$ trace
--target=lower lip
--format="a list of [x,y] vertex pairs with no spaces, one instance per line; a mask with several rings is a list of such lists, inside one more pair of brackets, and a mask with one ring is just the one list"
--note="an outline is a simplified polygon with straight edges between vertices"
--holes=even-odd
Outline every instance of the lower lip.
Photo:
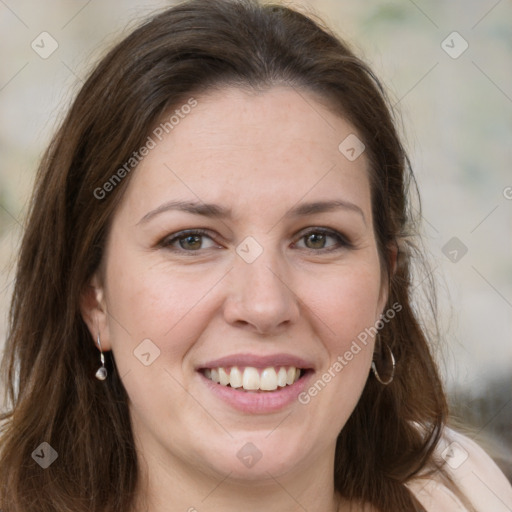
[[313,373],[308,372],[293,384],[278,389],[274,391],[260,392],[255,392],[241,391],[231,387],[221,385],[207,378],[199,372],[201,379],[214,394],[222,400],[234,408],[242,412],[252,414],[262,414],[276,412],[281,410],[295,402],[298,402],[298,396],[306,387],[307,382]]

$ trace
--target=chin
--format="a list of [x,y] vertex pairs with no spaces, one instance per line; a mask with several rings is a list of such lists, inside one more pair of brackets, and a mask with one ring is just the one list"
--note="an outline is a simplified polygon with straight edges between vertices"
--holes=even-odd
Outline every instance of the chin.
[[203,451],[201,457],[212,472],[216,473],[216,477],[229,475],[230,480],[236,480],[241,483],[246,482],[263,481],[283,476],[303,466],[309,450],[313,450],[313,444],[306,431],[294,438],[290,433],[289,429],[284,430],[279,434],[277,429],[258,432],[238,433],[228,440],[224,438],[217,449],[212,450],[212,444],[208,444],[210,449]]

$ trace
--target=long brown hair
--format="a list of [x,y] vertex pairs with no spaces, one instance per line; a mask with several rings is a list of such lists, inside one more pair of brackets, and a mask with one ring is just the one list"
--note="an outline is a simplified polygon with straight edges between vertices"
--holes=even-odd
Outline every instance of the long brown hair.
[[[356,408],[338,437],[335,462],[335,488],[347,499],[369,502],[382,511],[423,510],[404,484],[430,466],[447,414],[445,395],[423,326],[411,304],[414,221],[408,197],[415,180],[398,134],[391,108],[381,85],[370,69],[321,23],[287,7],[246,0],[192,0],[158,13],[131,33],[102,59],[85,82],[40,163],[26,229],[20,251],[2,372],[6,394],[0,451],[0,505],[8,512],[124,512],[132,509],[139,475],[126,394],[111,354],[106,354],[111,377],[105,384],[94,379],[99,355],[80,313],[80,296],[101,261],[109,224],[134,169],[105,193],[97,192],[142,145],[165,113],[210,88],[228,85],[263,89],[280,83],[314,93],[353,124],[364,141],[370,164],[372,200],[375,232],[384,272],[390,284],[388,306],[399,302],[403,310],[379,332],[378,344],[387,343],[395,355],[397,367],[393,383],[385,387],[370,376]],[[58,452],[58,459],[44,471],[30,456],[45,441]],[[399,248],[398,266],[393,274],[388,256],[391,245]]]

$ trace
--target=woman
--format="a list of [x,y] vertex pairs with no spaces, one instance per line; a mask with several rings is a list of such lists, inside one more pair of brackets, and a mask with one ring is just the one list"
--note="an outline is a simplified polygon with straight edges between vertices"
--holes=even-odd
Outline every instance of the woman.
[[512,489],[489,457],[474,442],[446,428],[448,407],[423,327],[410,305],[413,221],[408,206],[408,187],[413,177],[378,80],[330,31],[288,7],[262,6],[250,1],[191,0],[154,16],[115,47],[99,64],[83,86],[41,163],[27,228],[21,248],[4,367],[12,412],[6,413],[1,442],[0,505],[5,512],[58,511],[313,511],[510,510]]

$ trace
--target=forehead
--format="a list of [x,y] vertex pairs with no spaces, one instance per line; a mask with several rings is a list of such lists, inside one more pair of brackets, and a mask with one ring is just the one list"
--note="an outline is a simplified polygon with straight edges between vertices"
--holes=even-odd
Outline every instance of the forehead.
[[195,97],[197,104],[194,108],[181,111],[173,117],[173,123],[166,123],[178,106],[163,118],[160,130],[150,134],[155,144],[134,172],[123,201],[131,215],[138,215],[160,203],[172,199],[192,199],[206,202],[229,203],[229,207],[247,213],[261,211],[262,206],[267,210],[291,207],[301,200],[334,199],[343,198],[357,203],[370,216],[370,193],[366,157],[364,153],[354,160],[347,158],[343,142],[358,135],[351,124],[317,101],[313,95],[303,90],[283,86],[257,92],[233,88],[225,88]]

